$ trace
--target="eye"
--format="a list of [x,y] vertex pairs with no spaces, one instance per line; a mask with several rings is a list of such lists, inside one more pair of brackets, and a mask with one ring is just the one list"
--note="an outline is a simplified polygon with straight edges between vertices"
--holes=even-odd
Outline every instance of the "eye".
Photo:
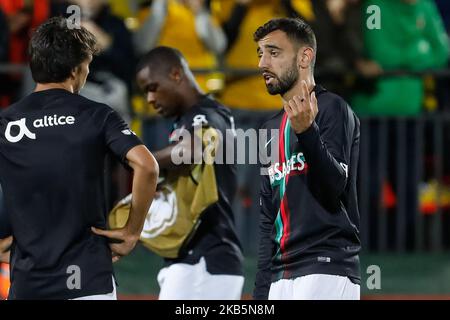
[[158,85],[156,84],[152,84],[147,87],[147,92],[156,92],[156,91],[158,87]]
[[274,50],[271,50],[270,53],[272,57],[274,57],[278,56],[278,52]]

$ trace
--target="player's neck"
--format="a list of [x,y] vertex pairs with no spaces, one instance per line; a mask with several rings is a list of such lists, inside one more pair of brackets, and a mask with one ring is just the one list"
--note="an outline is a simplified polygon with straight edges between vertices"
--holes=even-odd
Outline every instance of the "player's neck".
[[301,84],[303,80],[305,80],[308,86],[308,91],[311,93],[315,86],[316,85],[314,77],[312,75],[310,76],[304,77],[300,76],[298,80],[294,86],[282,96],[283,102],[284,103],[286,103],[291,100],[294,96],[299,95],[301,95]]
[[184,111],[186,111],[190,109],[199,103],[199,101],[203,98],[204,94],[205,93],[198,88],[195,88],[195,90],[189,90],[189,93],[185,95],[184,96],[184,104],[183,102],[184,107]]
[[35,92],[43,91],[53,89],[63,89],[68,91],[72,93],[74,93],[74,89],[72,84],[65,82],[61,83],[38,83],[34,91]]

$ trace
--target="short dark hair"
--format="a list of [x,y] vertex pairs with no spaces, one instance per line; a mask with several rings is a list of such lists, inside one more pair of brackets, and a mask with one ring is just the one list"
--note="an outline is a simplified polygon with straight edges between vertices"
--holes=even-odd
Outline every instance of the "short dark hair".
[[136,71],[138,72],[144,68],[148,67],[154,72],[169,73],[173,67],[183,68],[182,61],[185,59],[182,53],[178,50],[174,48],[165,46],[159,46],[154,48],[147,53],[143,56],[142,56],[137,65]]
[[317,46],[315,34],[310,25],[303,20],[299,18],[278,18],[270,20],[256,30],[254,34],[254,41],[258,42],[268,34],[277,30],[281,30],[293,41],[297,44],[303,45],[307,45],[314,49],[315,53],[317,50]]
[[63,82],[68,79],[73,69],[80,65],[84,61],[97,53],[96,41],[95,36],[83,27],[70,29],[67,25],[66,19],[62,17],[54,17],[39,26],[32,36],[29,47],[30,59],[30,67],[33,79],[38,83],[58,83]]

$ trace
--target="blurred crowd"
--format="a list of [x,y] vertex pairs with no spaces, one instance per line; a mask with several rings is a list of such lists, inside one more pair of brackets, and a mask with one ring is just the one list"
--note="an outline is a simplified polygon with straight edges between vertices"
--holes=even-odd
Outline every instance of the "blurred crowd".
[[[318,46],[316,69],[316,82],[346,98],[359,117],[402,116],[413,116],[450,110],[448,61],[449,57],[450,2],[446,0],[128,0],[0,0],[0,108],[4,108],[32,90],[34,85],[26,66],[28,59],[27,48],[31,31],[51,16],[58,15],[70,16],[73,12],[66,9],[73,3],[81,8],[81,24],[96,36],[101,51],[92,64],[88,81],[81,94],[94,100],[107,103],[129,121],[151,150],[157,150],[166,145],[171,128],[169,122],[157,116],[152,108],[148,106],[136,88],[134,77],[135,64],[141,55],[157,45],[176,47],[185,55],[203,90],[213,94],[232,110],[237,128],[258,128],[265,118],[281,107],[280,97],[268,95],[263,81],[257,70],[258,60],[253,34],[257,27],[274,17],[300,17],[312,25],[317,36]],[[255,228],[258,210],[257,189],[253,183],[256,169],[249,166],[242,170],[236,214],[246,212],[252,217],[247,224],[241,226],[243,238],[255,235],[245,229]],[[380,18],[379,28],[367,21]],[[370,10],[372,5],[378,6],[380,12]]]
[[[257,57],[252,35],[257,27],[272,17],[293,16],[301,17],[313,26],[319,42],[316,67],[318,80],[331,90],[344,95],[359,115],[418,115],[424,108],[429,111],[450,106],[445,91],[446,77],[432,78],[424,76],[421,72],[436,69],[447,69],[449,56],[448,33],[450,18],[450,3],[444,0],[154,0],[0,0],[0,63],[26,64],[28,39],[32,30],[50,16],[72,14],[66,8],[73,3],[81,8],[82,25],[90,30],[97,37],[101,50],[92,67],[89,83],[83,95],[104,100],[131,120],[132,114],[151,119],[153,111],[138,100],[133,79],[134,65],[139,56],[157,45],[177,47],[183,52],[192,68],[198,71],[197,76],[204,90],[213,93],[225,104],[241,112],[244,118],[247,111],[262,113],[280,108],[279,98],[267,96],[264,84],[256,72]],[[21,70],[8,72],[2,70],[0,82],[0,106],[5,107],[33,86]],[[380,29],[370,28],[371,11],[366,8],[376,4],[380,10]]]

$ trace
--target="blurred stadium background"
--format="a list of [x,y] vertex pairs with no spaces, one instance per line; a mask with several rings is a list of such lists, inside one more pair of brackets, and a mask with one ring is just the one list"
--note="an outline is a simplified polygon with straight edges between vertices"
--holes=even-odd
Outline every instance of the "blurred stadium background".
[[[361,153],[359,177],[362,253],[362,294],[365,299],[390,298],[450,298],[450,86],[449,51],[450,1],[446,0],[117,0],[0,0],[0,107],[4,108],[32,90],[34,85],[27,69],[27,48],[30,32],[49,17],[67,13],[67,5],[74,4],[80,5],[84,24],[101,42],[103,51],[93,62],[87,85],[82,94],[94,100],[105,102],[121,113],[151,150],[158,150],[166,144],[171,122],[158,117],[145,103],[134,82],[134,66],[139,56],[156,45],[175,46],[184,53],[204,90],[211,93],[232,109],[238,129],[258,128],[264,118],[281,107],[279,97],[269,97],[257,70],[257,57],[252,35],[257,27],[273,17],[294,16],[302,17],[313,26],[318,38],[318,54],[316,68],[316,80],[327,88],[345,97],[361,119]],[[247,298],[252,290],[256,268],[256,253],[258,241],[258,189],[254,179],[258,174],[257,167],[239,166],[239,188],[236,193],[235,212],[237,227],[244,247],[246,280],[244,292]],[[156,275],[163,261],[140,245],[130,256],[115,264],[122,298],[154,298],[158,292]],[[110,207],[130,191],[129,175],[110,159],[107,197]],[[369,290],[366,285],[368,265],[378,265],[381,270],[381,290]],[[373,16],[366,8],[377,4],[381,15],[381,29],[370,30]],[[6,289],[7,267],[1,266],[0,292]]]

